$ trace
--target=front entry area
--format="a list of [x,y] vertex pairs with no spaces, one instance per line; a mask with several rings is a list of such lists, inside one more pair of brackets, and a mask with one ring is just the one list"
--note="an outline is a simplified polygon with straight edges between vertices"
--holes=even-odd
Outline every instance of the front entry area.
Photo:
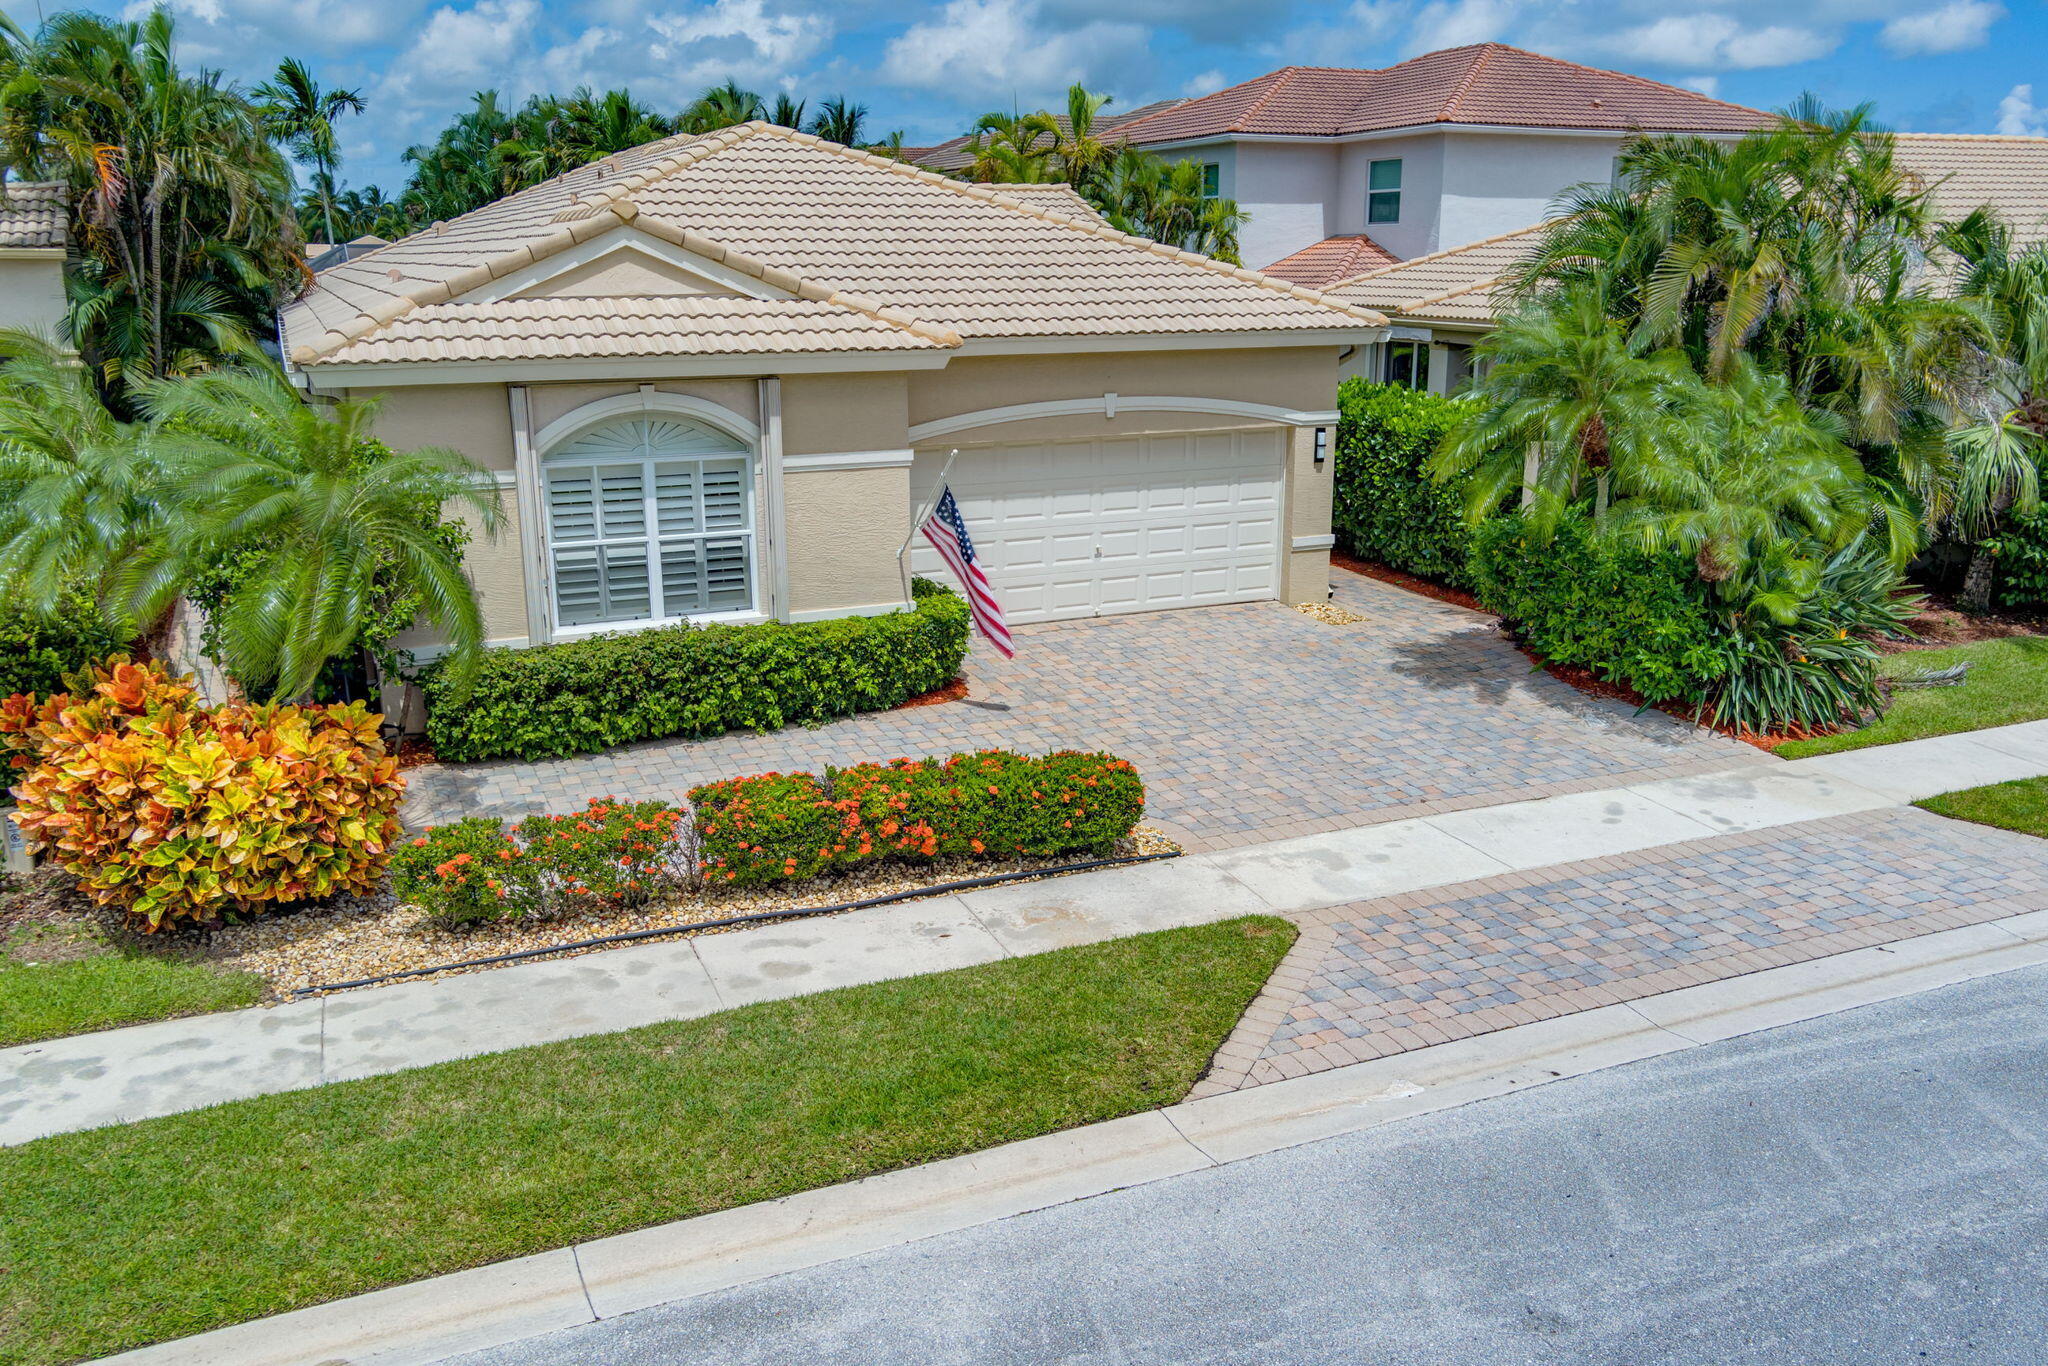
[[[963,448],[947,476],[982,563],[1012,624],[1269,599],[1278,596],[1281,552],[1284,435],[1278,428]],[[913,513],[926,505],[948,452],[917,450],[910,477]],[[920,575],[948,582],[941,560],[920,535],[914,543],[912,567]]]

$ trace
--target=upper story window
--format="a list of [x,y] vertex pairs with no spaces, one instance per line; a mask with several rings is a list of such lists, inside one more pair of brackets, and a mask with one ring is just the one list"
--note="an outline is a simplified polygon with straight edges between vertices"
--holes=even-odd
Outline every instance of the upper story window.
[[1383,159],[1370,162],[1367,201],[1367,223],[1391,223],[1399,221],[1402,183],[1402,159]]
[[650,415],[606,423],[547,453],[542,465],[551,587],[556,625],[569,628],[614,623],[670,622],[713,613],[746,611],[753,606],[753,497],[750,451],[738,438],[685,418]]
[[1210,162],[1202,164],[1202,198],[1213,199],[1220,196],[1220,163]]

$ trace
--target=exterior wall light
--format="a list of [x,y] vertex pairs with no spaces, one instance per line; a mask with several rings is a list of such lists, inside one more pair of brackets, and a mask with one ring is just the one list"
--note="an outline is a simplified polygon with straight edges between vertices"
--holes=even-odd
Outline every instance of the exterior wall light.
[[1328,456],[1329,430],[1326,426],[1317,426],[1314,431],[1313,457],[1314,465],[1319,469],[1324,466]]

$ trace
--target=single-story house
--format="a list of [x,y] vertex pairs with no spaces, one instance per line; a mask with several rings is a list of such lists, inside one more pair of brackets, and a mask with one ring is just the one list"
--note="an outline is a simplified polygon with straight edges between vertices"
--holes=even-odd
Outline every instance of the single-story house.
[[32,330],[55,335],[66,314],[63,273],[66,250],[68,199],[65,187],[59,183],[8,182],[0,192],[0,326]]
[[[901,610],[908,601],[899,555],[944,469],[1012,623],[1260,599],[1313,600],[1327,596],[1335,390],[1342,356],[1383,336],[1382,315],[1322,293],[1112,230],[1062,187],[980,186],[760,122],[626,151],[322,271],[281,317],[286,363],[310,396],[379,397],[378,434],[397,447],[456,446],[505,487],[510,532],[469,551],[493,644],[511,646],[685,620],[808,620]],[[942,577],[919,539],[910,569]]]
[[[1472,345],[1491,330],[1507,302],[1503,281],[1534,248],[1546,223],[1538,223],[1450,249],[1368,269],[1322,286],[1330,295],[1384,313],[1390,322],[1385,340],[1347,357],[1343,373],[1443,393],[1455,392],[1473,373]],[[1894,133],[1896,160],[1925,184],[1937,215],[1954,219],[1987,204],[2011,227],[2016,243],[2023,246],[2048,240],[2048,138],[2001,135]]]

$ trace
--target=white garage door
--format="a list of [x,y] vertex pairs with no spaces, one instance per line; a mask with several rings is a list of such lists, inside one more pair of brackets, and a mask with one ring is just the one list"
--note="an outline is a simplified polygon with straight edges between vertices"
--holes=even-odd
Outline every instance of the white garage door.
[[[1123,438],[962,450],[948,477],[981,561],[1012,624],[1272,598],[1277,595],[1283,441],[1278,430]],[[946,456],[943,451],[920,451],[911,472],[913,506],[923,507]],[[920,535],[915,544],[912,568],[921,575],[950,583],[942,563]]]

